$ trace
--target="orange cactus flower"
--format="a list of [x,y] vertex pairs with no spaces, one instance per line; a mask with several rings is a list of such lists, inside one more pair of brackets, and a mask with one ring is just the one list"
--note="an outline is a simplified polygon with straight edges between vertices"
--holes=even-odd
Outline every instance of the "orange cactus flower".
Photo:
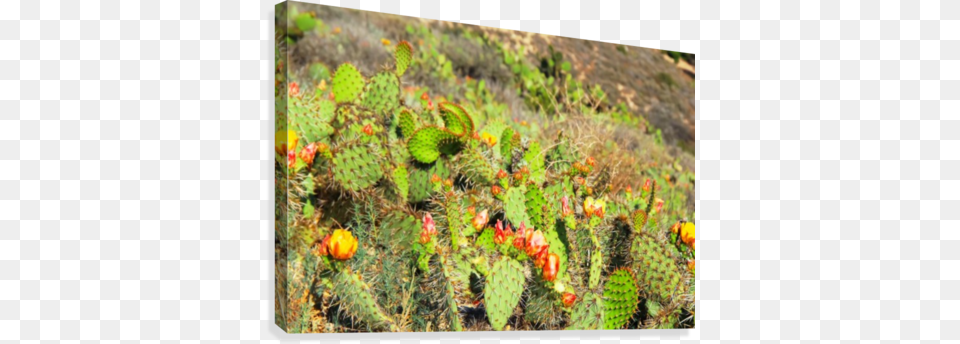
[[596,164],[596,160],[592,157],[588,157],[586,160],[586,164],[592,167],[594,167]]
[[381,42],[384,46],[388,46],[391,45],[391,41],[385,38],[383,38],[382,37]]
[[502,169],[498,171],[496,176],[497,176],[498,179],[502,179],[507,177],[509,175]]
[[[524,249],[526,237],[528,229],[525,225],[525,222],[521,222],[521,223],[517,230],[515,238],[513,242],[514,247],[518,249]],[[530,231],[534,228],[529,228]]]
[[530,170],[528,166],[524,166],[520,168],[520,173],[528,175],[530,174]]
[[497,244],[501,244],[507,241],[510,236],[513,236],[513,232],[508,223],[505,228],[501,220],[498,220],[495,226],[495,231],[494,242]]
[[368,124],[364,126],[362,130],[366,135],[372,135],[374,134],[373,129],[371,124]]
[[311,143],[306,146],[300,151],[300,159],[304,161],[308,166],[311,165],[314,160],[318,147],[316,143]]
[[682,221],[679,221],[670,227],[670,231],[675,234],[679,233],[682,223]]
[[480,230],[484,228],[488,222],[489,218],[488,215],[488,211],[485,209],[475,216],[472,222],[473,227],[477,230]]
[[347,260],[353,257],[357,250],[358,246],[358,241],[349,230],[337,229],[330,237],[327,246],[327,251],[334,259],[341,260]]
[[432,183],[439,183],[441,182],[441,178],[436,174],[432,174],[430,181]]
[[564,305],[564,306],[568,307],[572,306],[575,302],[577,298],[576,294],[569,292],[565,292],[562,297],[562,301]]
[[495,196],[499,195],[499,194],[503,191],[501,187],[497,185],[493,185],[491,189],[492,194]]
[[695,260],[690,260],[687,262],[687,266],[690,272],[695,272]]
[[327,248],[331,238],[330,234],[327,234],[322,240],[319,246],[317,251],[319,256],[325,256],[329,253]]
[[695,225],[691,222],[687,222],[682,225],[680,232],[680,236],[682,241],[686,244],[691,246],[691,248],[694,248],[695,236]]
[[289,86],[288,87],[288,92],[289,96],[294,97],[295,97],[299,96],[300,92],[300,88],[297,82],[290,82]]
[[[532,257],[539,253],[542,248],[548,245],[545,238],[544,233],[540,230],[534,230],[527,240],[527,244],[526,251],[527,255]],[[526,232],[531,232],[530,228]]]
[[519,171],[515,173],[514,172],[513,178],[516,180],[522,180],[523,176],[523,174]]
[[423,92],[420,98],[422,100],[430,100],[429,95],[425,92]]
[[553,253],[549,253],[547,256],[546,261],[543,268],[543,276],[544,280],[552,282],[556,279],[559,268],[560,263],[558,254]]
[[629,186],[626,186],[625,192],[628,194],[632,194],[632,187],[628,185]]

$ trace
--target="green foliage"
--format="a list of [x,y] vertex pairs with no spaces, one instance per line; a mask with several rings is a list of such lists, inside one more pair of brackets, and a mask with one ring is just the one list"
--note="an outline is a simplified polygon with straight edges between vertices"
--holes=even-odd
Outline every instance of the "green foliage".
[[334,180],[341,184],[346,190],[357,191],[370,187],[382,177],[384,173],[379,161],[378,154],[368,146],[360,144],[350,144],[341,148],[340,151],[334,154],[333,165]]
[[398,78],[394,73],[382,72],[376,75],[366,84],[362,102],[364,106],[376,114],[381,116],[392,115],[399,106],[400,90],[400,83]]
[[409,192],[409,185],[408,172],[405,166],[401,165],[394,169],[393,174],[393,181],[397,188],[397,192],[403,200],[407,200]]
[[648,297],[656,301],[669,302],[676,295],[682,295],[685,291],[685,286],[677,265],[671,258],[666,248],[653,237],[644,233],[636,236],[631,247],[631,255],[634,259],[633,270],[637,272],[637,278]]
[[412,45],[406,41],[402,41],[397,44],[395,55],[396,71],[396,76],[402,76],[409,66],[411,62],[412,58]]
[[451,171],[447,168],[443,158],[431,164],[415,164],[409,167],[410,172],[409,202],[419,202],[424,200],[431,196],[436,192],[433,187],[430,181],[431,177],[435,174],[442,180],[450,177]]
[[570,326],[566,329],[575,330],[592,330],[601,329],[604,325],[604,308],[601,297],[594,293],[587,293],[577,304],[571,316]]
[[524,194],[523,187],[512,187],[506,191],[505,201],[503,205],[506,219],[516,226],[522,223],[531,223],[527,215],[526,210],[525,198]]
[[525,280],[522,267],[517,261],[505,257],[495,263],[489,273],[484,291],[484,299],[486,308],[486,312],[492,327],[496,330],[503,330],[507,323],[508,319],[512,314],[519,302]]

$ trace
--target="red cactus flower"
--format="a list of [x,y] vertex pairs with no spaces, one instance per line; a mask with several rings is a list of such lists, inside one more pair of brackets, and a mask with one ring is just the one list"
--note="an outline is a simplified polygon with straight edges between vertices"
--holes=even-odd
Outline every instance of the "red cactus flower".
[[303,160],[306,165],[311,165],[314,160],[315,155],[318,147],[316,143],[311,143],[306,146],[300,151],[300,159]]
[[657,198],[655,202],[654,212],[656,213],[660,213],[664,205],[664,200]]
[[297,155],[295,149],[290,149],[287,154],[288,160],[288,167],[292,169],[293,168],[295,167]]
[[569,200],[567,196],[563,196],[561,199],[562,207],[562,216],[566,217],[572,215],[573,215],[573,211],[570,207],[569,204]]
[[494,242],[499,245],[505,242],[507,236],[505,231],[501,220],[497,220],[497,222],[495,226],[495,231]]
[[543,276],[544,280],[552,282],[556,279],[557,274],[559,270],[559,256],[554,253],[549,253],[543,268]]
[[497,185],[493,185],[491,189],[492,194],[495,196],[499,195],[499,194],[503,191],[501,187]]
[[498,179],[502,179],[507,177],[509,175],[502,169],[498,171],[496,176],[497,176]]
[[430,99],[427,93],[425,92],[423,92],[420,98],[421,100],[425,100],[425,101]]
[[532,257],[534,263],[537,268],[543,268],[546,263],[549,252],[549,245],[545,245],[535,254]]
[[329,244],[331,238],[330,234],[327,234],[322,240],[318,248],[319,257],[320,256],[325,256],[329,253],[327,248]]
[[425,212],[422,220],[423,224],[422,228],[424,233],[425,232],[430,235],[437,235],[436,226],[431,214],[429,212]]
[[648,179],[645,180],[644,183],[642,190],[645,192],[650,192],[652,188],[652,180],[648,178]]
[[572,306],[575,302],[577,298],[576,294],[574,294],[570,292],[565,292],[562,297],[562,301],[564,305],[564,306],[568,307]]
[[[513,242],[514,247],[518,249],[524,249],[528,229],[523,221],[521,223],[516,232],[515,238]],[[529,229],[532,230],[532,228]]]
[[363,132],[367,135],[373,135],[373,129],[371,124],[367,124],[367,125],[363,127]]
[[434,109],[434,104],[433,106],[432,100],[428,100],[428,104],[427,109],[431,111]]
[[293,97],[299,96],[300,92],[300,88],[297,82],[290,82],[288,90],[289,95]]
[[477,230],[479,230],[483,229],[486,225],[489,219],[488,216],[488,211],[485,209],[475,216],[472,222],[473,227]]

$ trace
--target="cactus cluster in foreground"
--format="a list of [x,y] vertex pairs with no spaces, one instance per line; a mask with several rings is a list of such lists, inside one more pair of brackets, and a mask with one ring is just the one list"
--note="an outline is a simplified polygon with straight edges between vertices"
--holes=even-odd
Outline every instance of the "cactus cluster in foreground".
[[277,181],[277,324],[289,332],[444,331],[479,330],[669,328],[693,320],[693,272],[680,252],[693,252],[693,223],[670,223],[655,195],[660,186],[647,182],[640,194],[609,190],[609,178],[614,161],[597,161],[582,154],[577,143],[561,132],[549,141],[524,135],[522,126],[490,117],[478,122],[466,107],[446,101],[419,107],[404,98],[403,76],[415,63],[410,42],[396,44],[394,65],[368,77],[350,62],[339,65],[332,76],[327,93],[307,94],[286,85],[278,96],[278,114],[286,116],[278,127],[276,175]]

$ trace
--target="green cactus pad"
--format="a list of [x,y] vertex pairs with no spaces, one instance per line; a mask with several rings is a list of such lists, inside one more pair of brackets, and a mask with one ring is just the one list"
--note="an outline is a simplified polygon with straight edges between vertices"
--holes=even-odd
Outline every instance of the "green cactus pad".
[[528,224],[537,228],[545,228],[548,221],[546,220],[544,208],[547,204],[542,192],[538,186],[529,183],[526,187],[527,190],[525,196],[525,206],[527,214],[530,220]]
[[400,129],[400,134],[405,138],[411,137],[417,128],[417,122],[415,117],[416,115],[412,112],[407,109],[402,109],[398,117],[398,125]]
[[475,242],[476,246],[485,250],[488,252],[492,252],[496,251],[496,245],[494,241],[495,231],[490,228],[485,228],[477,238]]
[[636,273],[638,281],[644,288],[645,294],[656,301],[670,301],[675,296],[682,295],[685,291],[685,285],[682,281],[681,273],[675,261],[669,256],[666,248],[651,235],[641,234],[635,236],[630,253],[633,260],[633,269]]
[[506,191],[506,194],[504,198],[504,210],[506,219],[516,226],[519,226],[520,223],[525,223],[530,224],[531,222],[526,212],[525,198],[523,189],[525,187],[512,187]]
[[531,141],[524,155],[524,159],[527,163],[530,170],[530,179],[534,181],[541,182],[544,180],[545,174],[545,162],[544,164],[545,155],[542,154],[540,145],[538,141]]
[[447,198],[445,202],[447,224],[447,228],[451,237],[451,245],[454,251],[458,250],[462,234],[461,229],[463,226],[462,211],[459,203],[453,198]]
[[333,127],[329,124],[330,119],[334,111],[335,104],[327,100],[322,100],[318,102],[318,111],[313,111],[307,108],[302,111],[289,111],[291,127],[300,135],[300,139],[305,143],[309,143],[321,141],[330,136],[334,131]]
[[433,174],[437,174],[442,179],[446,179],[450,177],[451,172],[446,168],[444,160],[441,159],[432,164],[416,164],[407,167],[410,172],[409,183],[409,202],[419,202],[428,198],[434,194],[433,186],[430,180]]
[[407,143],[408,150],[413,158],[422,163],[431,163],[435,161],[439,158],[441,151],[450,152],[446,147],[457,144],[457,137],[448,131],[434,126],[427,126],[416,131],[412,136]]
[[357,68],[350,63],[344,63],[339,66],[332,79],[332,89],[336,103],[343,103],[351,102],[357,99],[363,91],[364,85],[363,77]]
[[397,45],[395,53],[396,73],[397,76],[402,76],[410,65],[412,58],[412,46],[409,42],[404,40],[405,41],[400,41]]
[[504,329],[509,318],[520,301],[520,297],[523,290],[525,279],[522,266],[517,261],[504,257],[493,265],[487,278],[484,291],[484,300],[487,314],[490,324],[495,330],[500,331]]
[[500,153],[503,160],[505,164],[510,164],[513,155],[512,153],[514,148],[512,139],[514,135],[514,132],[512,128],[506,127],[502,132],[501,136],[499,140],[500,149],[501,149]]
[[594,293],[587,293],[582,299],[578,301],[571,316],[570,326],[566,329],[573,330],[594,330],[604,328],[604,309],[601,297]]
[[443,119],[447,128],[453,133],[459,136],[463,136],[465,134],[471,134],[476,130],[472,119],[462,107],[456,104],[448,102],[443,102],[438,105],[442,119]]
[[589,280],[589,285],[591,289],[598,286],[602,271],[603,267],[602,253],[598,250],[594,250],[591,256],[591,262]]
[[473,181],[483,185],[489,184],[493,182],[497,172],[492,165],[490,165],[479,149],[475,147],[470,147],[463,150],[463,152],[459,157],[459,161],[464,165],[463,172],[464,174]]
[[524,320],[530,321],[534,323],[549,327],[555,326],[562,318],[563,312],[559,298],[559,294],[545,284],[533,284],[528,287],[529,295],[524,304]]
[[397,193],[401,198],[402,200],[406,201],[408,197],[409,185],[408,173],[409,173],[405,167],[401,165],[394,169],[392,175],[394,184],[397,188]]
[[334,179],[347,190],[354,191],[358,191],[371,186],[375,183],[383,176],[384,172],[379,163],[381,159],[378,154],[369,147],[361,144],[349,144],[341,147],[334,155],[333,160],[333,169]]
[[373,295],[370,287],[367,283],[363,282],[358,274],[344,271],[339,273],[334,277],[333,286],[333,293],[340,298],[341,308],[349,314],[365,323],[371,327],[380,330],[396,331],[397,327],[393,319],[383,312],[377,304]]
[[604,329],[617,329],[621,328],[626,324],[637,309],[639,298],[639,289],[632,273],[628,269],[622,268],[613,272],[604,287],[603,297],[604,311]]
[[396,74],[387,72],[381,72],[372,77],[365,87],[362,104],[377,115],[384,116],[393,114],[399,106],[400,100],[400,85],[399,80]]

